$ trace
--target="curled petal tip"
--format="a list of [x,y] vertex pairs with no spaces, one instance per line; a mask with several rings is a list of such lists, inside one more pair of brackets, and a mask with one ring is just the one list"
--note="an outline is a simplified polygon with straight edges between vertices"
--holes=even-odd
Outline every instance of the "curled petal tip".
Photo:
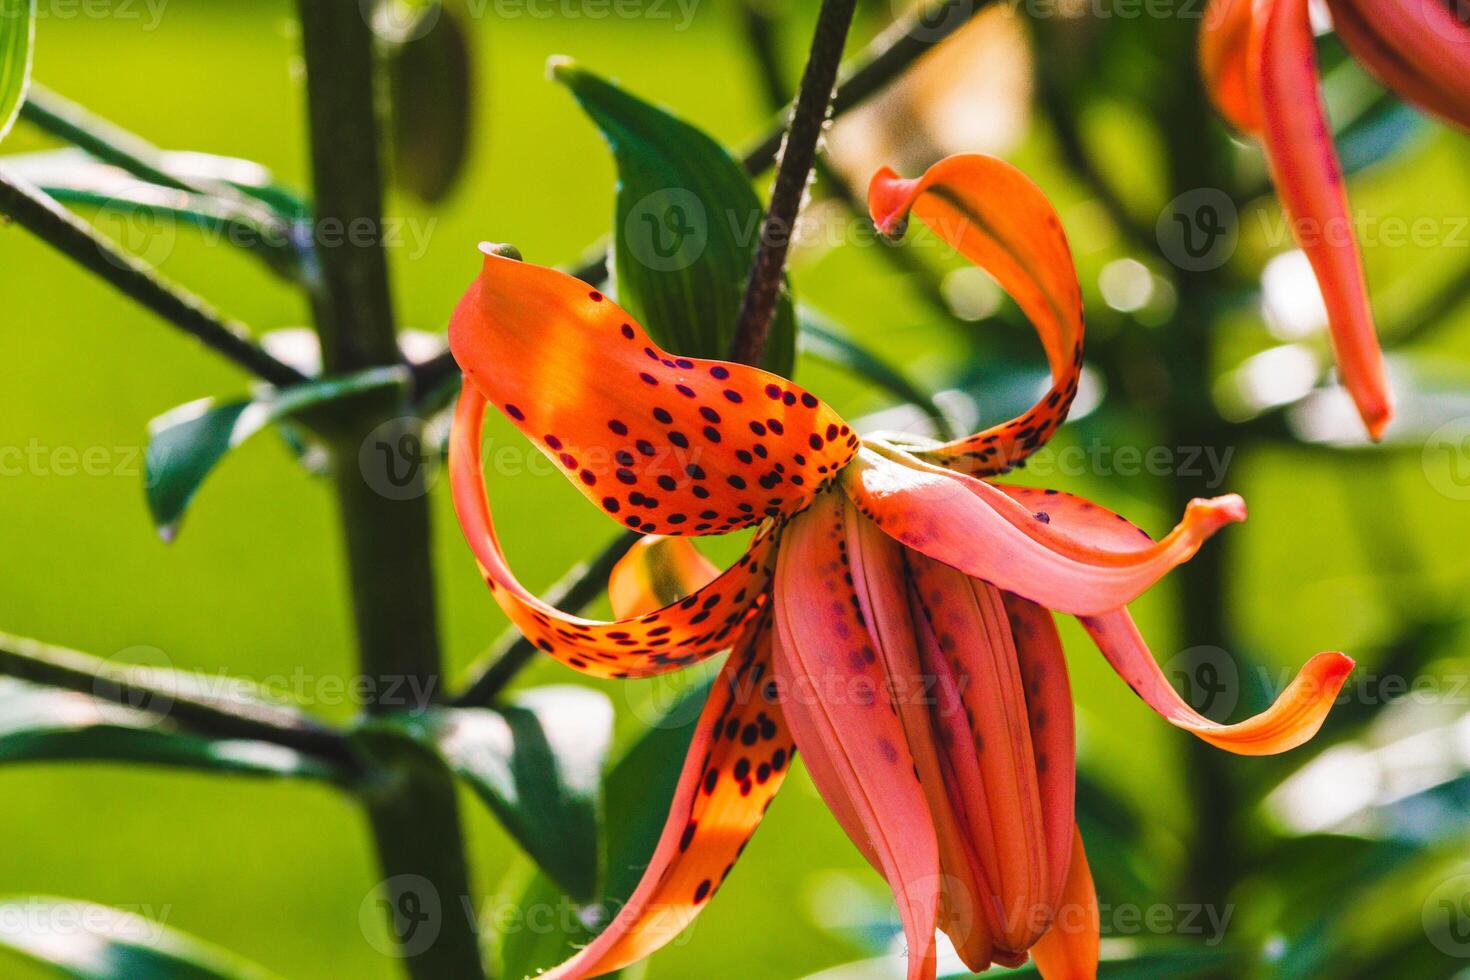
[[891,168],[885,167],[877,171],[870,182],[868,196],[870,215],[878,232],[886,238],[896,240],[904,237],[908,224],[908,213],[919,184],[919,179],[902,179]]
[[1386,429],[1393,419],[1393,411],[1391,405],[1385,404],[1378,411],[1364,415],[1364,422],[1371,440],[1375,442],[1381,441]]
[[519,262],[524,260],[518,248],[512,244],[506,243],[481,242],[478,247],[483,254],[491,258],[504,258]]
[[1208,525],[1212,530],[1230,523],[1244,522],[1248,516],[1246,504],[1243,498],[1237,494],[1229,494],[1212,498],[1194,498],[1186,507],[1186,522],[1193,520]]

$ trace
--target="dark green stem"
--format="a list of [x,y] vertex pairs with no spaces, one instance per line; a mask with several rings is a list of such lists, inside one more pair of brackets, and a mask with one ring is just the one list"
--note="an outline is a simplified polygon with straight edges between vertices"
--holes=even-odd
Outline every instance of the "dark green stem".
[[[339,373],[401,363],[392,313],[386,256],[382,247],[382,175],[373,36],[358,0],[299,0],[305,67],[317,222],[347,231],[335,247],[319,249],[320,275],[314,306],[326,372]],[[391,447],[416,434],[411,423],[379,439],[373,434],[406,410],[394,397],[372,400],[334,439],[334,476],[346,546],[360,666],[363,674],[431,695],[439,690],[441,670],[430,547],[431,531],[420,456],[405,461],[376,451],[377,443]],[[425,754],[369,800],[369,811],[382,871],[394,896],[403,881],[424,881],[435,890],[444,911],[437,936],[423,949],[398,932],[405,968],[417,980],[483,977],[474,922],[462,912],[470,899],[466,858],[452,776],[437,758]],[[399,486],[395,466],[409,465],[407,486]]]
[[[626,530],[589,561],[573,567],[540,597],[547,603],[569,612],[579,612],[604,593],[613,567],[642,536]],[[472,679],[463,692],[454,698],[454,704],[478,706],[489,704],[538,653],[538,649],[517,630],[511,629],[500,639],[481,665],[472,670]]]
[[782,148],[769,206],[760,230],[760,242],[739,313],[731,356],[736,361],[751,364],[760,363],[780,291],[783,287],[786,258],[817,153],[817,146],[828,118],[840,63],[855,8],[855,0],[823,0],[819,14],[809,55]]
[[162,277],[153,266],[125,253],[38,188],[0,169],[0,211],[62,254],[156,314],[256,376],[277,385],[287,385],[307,380],[306,376],[270,355],[249,339],[249,332],[242,323],[226,319],[202,300]]
[[36,684],[84,693],[110,702],[147,711],[157,711],[199,733],[215,737],[249,739],[283,746],[318,758],[359,776],[362,764],[343,735],[292,708],[242,696],[232,681],[226,694],[213,694],[191,683],[192,675],[139,665],[125,665],[31,639],[0,633],[0,674]]

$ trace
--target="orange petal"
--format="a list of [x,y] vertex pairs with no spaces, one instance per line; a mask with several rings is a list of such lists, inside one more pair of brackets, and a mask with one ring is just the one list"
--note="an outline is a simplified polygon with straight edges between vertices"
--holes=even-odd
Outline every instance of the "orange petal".
[[[908,555],[923,666],[937,682],[934,721],[941,740],[951,802],[970,835],[989,891],[979,898],[988,915],[998,949],[1022,955],[1048,925],[1052,878],[1048,869],[1047,837],[1024,684],[1005,608],[999,591],[943,564],[912,554]],[[1065,824],[1073,823],[1069,807]]]
[[884,671],[846,581],[844,512],[840,494],[826,494],[789,524],[780,549],[774,603],[777,635],[775,665],[788,721],[804,755],[808,745],[821,745],[822,768],[809,768],[815,784],[851,833],[850,821],[860,825],[859,848],[873,856],[894,893],[909,945],[908,974],[911,980],[934,980],[935,942],[941,871],[934,826]]
[[919,216],[938,236],[986,271],[1012,296],[1039,333],[1053,378],[1051,388],[1033,408],[1021,416],[971,436],[924,452],[924,458],[959,471],[982,475],[1003,472],[1039,448],[1062,422],[1074,397],[1081,367],[1084,327],[1080,289],[1067,241],[1055,212],[1042,191],[1020,171],[1004,161],[981,155],[951,155],[928,169],[920,178],[905,180],[886,168],[874,175],[869,188],[869,208],[875,224],[884,235],[900,234],[911,211]]
[[745,555],[723,573],[681,601],[647,613],[604,623],[562,613],[523,587],[511,571],[497,541],[485,489],[481,458],[481,431],[486,401],[474,384],[464,384],[453,424],[449,456],[452,494],[459,523],[495,599],[520,631],[542,650],[579,671],[600,677],[637,677],[658,674],[701,660],[727,647],[737,631],[757,610],[770,583],[773,529],[758,532]]
[[629,315],[601,293],[568,275],[487,252],[482,272],[458,304],[449,326],[450,349],[469,380],[559,466],[588,499],[619,521],[646,534],[704,534],[755,526],[767,517],[793,514],[805,506],[854,452],[857,440],[840,417],[818,399],[783,378],[744,365],[679,357],[658,349]]
[[1100,911],[1080,832],[1074,830],[1070,866],[1061,903],[1053,925],[1030,950],[1043,980],[1095,980],[1098,974],[1100,938]]
[[719,569],[699,552],[686,537],[649,536],[641,539],[615,564],[610,575],[608,591],[614,616],[623,619],[647,614],[677,602],[696,592],[718,577]]
[[723,881],[759,823],[782,782],[795,750],[771,681],[771,631],[769,614],[765,614],[748,630],[722,670],[705,705],[676,788],[668,819],[647,870],[635,891],[603,932],[576,956],[543,976],[563,980],[599,975],[636,962],[674,939],[695,917]]
[[1405,100],[1461,128],[1470,130],[1470,25],[1452,12],[1448,3],[1423,0],[1328,0],[1336,32],[1350,51],[1376,77]]
[[980,899],[993,891],[985,879],[965,827],[961,825],[949,792],[947,771],[934,718],[962,717],[964,709],[957,694],[945,701],[951,690],[936,688],[933,675],[921,664],[915,623],[910,608],[908,574],[902,546],[857,513],[853,502],[843,499],[844,543],[852,580],[852,595],[887,679],[934,825],[942,869],[940,925],[971,972],[986,970],[995,955],[989,916]]
[[1246,133],[1257,134],[1262,129],[1259,108],[1250,78],[1249,63],[1254,0],[1211,0],[1206,10],[1200,41],[1201,69],[1208,93],[1219,112],[1236,128]]
[[1338,652],[1319,653],[1310,660],[1270,708],[1242,722],[1228,725],[1214,722],[1196,712],[1176,692],[1156,662],[1126,608],[1103,614],[1079,619],[1112,666],[1139,697],[1167,721],[1220,748],[1241,755],[1272,755],[1297,747],[1308,740],[1318,731],[1355,662]]
[[1103,613],[1130,602],[1175,566],[1191,558],[1206,539],[1225,524],[1245,519],[1244,502],[1235,495],[1191,501],[1182,522],[1160,542],[1148,542],[1135,530],[1143,546],[1120,547],[1112,535],[1089,533],[1087,526],[1069,526],[1046,511],[1029,509],[997,486],[896,453],[890,458],[865,448],[843,473],[844,486],[865,515],[906,546],[981,580],[1055,610],[1080,614]]
[[1272,0],[1258,8],[1253,69],[1257,74],[1263,127],[1260,135],[1280,199],[1297,241],[1313,267],[1327,307],[1332,342],[1343,381],[1372,437],[1378,439],[1393,415],[1385,369],[1374,326],[1361,259],[1346,196],[1344,181],[1319,91],[1314,43],[1306,0]]

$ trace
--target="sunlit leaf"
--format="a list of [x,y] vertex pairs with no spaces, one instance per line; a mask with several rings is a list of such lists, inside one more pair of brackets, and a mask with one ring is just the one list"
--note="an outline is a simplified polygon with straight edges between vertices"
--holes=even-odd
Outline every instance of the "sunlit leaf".
[[611,740],[613,712],[606,695],[580,686],[556,686],[523,691],[496,708],[434,708],[402,718],[400,723],[417,739],[433,746],[454,772],[467,781],[531,857],[562,889],[583,902],[597,895],[599,879],[599,825],[603,766]]
[[[612,254],[618,301],[637,317],[660,346],[677,353],[709,358],[728,357],[746,282],[758,245],[763,209],[746,173],[729,153],[701,130],[567,61],[556,61],[552,75],[568,86],[611,145],[619,171]],[[796,320],[788,289],[782,289],[762,366],[779,374],[789,375],[795,355]]]
[[84,980],[277,980],[276,975],[231,953],[164,925],[169,906],[124,910],[71,899],[27,896],[0,900],[0,949],[10,950],[33,962],[53,968],[59,975]]
[[0,0],[0,140],[8,133],[18,114],[28,86],[34,42],[36,11],[36,0]]
[[281,388],[268,389],[253,398],[224,403],[208,399],[184,405],[154,420],[150,427],[150,440],[146,457],[146,498],[156,527],[166,540],[172,539],[193,496],[218,462],[231,450],[270,423],[341,398],[405,383],[406,371],[397,367],[378,369]]
[[[102,761],[153,764],[217,772],[271,776],[335,778],[339,775],[327,764],[286,747],[252,740],[211,738],[181,730],[166,714],[103,701],[83,693],[39,686],[11,678],[0,678],[0,765],[28,762]],[[166,704],[151,706],[166,712]]]

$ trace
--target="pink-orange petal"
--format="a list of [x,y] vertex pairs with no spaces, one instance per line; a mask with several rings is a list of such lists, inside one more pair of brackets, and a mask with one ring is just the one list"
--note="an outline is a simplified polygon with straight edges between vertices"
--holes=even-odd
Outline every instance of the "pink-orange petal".
[[771,579],[774,529],[758,531],[745,555],[716,578],[682,600],[647,613],[604,623],[562,613],[526,589],[514,576],[496,538],[482,472],[481,431],[486,402],[477,388],[467,382],[463,387],[454,418],[449,457],[452,496],[461,528],[494,597],[519,630],[543,651],[583,673],[603,677],[640,677],[663,673],[706,658],[728,647],[740,630],[762,605]]
[[1252,69],[1256,73],[1262,121],[1261,137],[1275,185],[1297,241],[1315,272],[1328,312],[1329,328],[1339,371],[1371,437],[1378,439],[1393,416],[1385,367],[1374,324],[1363,267],[1342,174],[1319,90],[1314,42],[1307,0],[1273,0],[1258,6]]
[[710,534],[754,526],[769,517],[795,514],[825,486],[855,450],[856,438],[842,419],[819,399],[783,378],[744,365],[678,356],[659,349],[630,315],[597,290],[564,273],[487,253],[481,273],[458,304],[448,328],[451,351],[470,382],[529,437],[588,499],[618,521],[645,534]]
[[1254,0],[1209,0],[1200,37],[1200,56],[1201,72],[1209,95],[1219,112],[1235,127],[1245,133],[1257,134],[1261,127],[1259,109],[1249,68]]
[[1053,925],[1030,950],[1043,980],[1095,980],[1098,974],[1100,945],[1100,910],[1080,832],[1075,830],[1067,880]]
[[1108,613],[1078,618],[1115,670],[1137,695],[1167,721],[1217,747],[1240,755],[1270,755],[1290,750],[1308,741],[1320,729],[1355,661],[1338,652],[1320,653],[1311,658],[1271,707],[1252,718],[1233,724],[1222,724],[1201,716],[1177,693],[1153,657],[1126,608]]
[[771,678],[771,619],[767,612],[747,631],[711,689],[682,770],[666,824],[649,865],[635,891],[603,932],[576,956],[543,976],[557,980],[596,976],[636,962],[674,939],[699,913],[724,880],[780,787],[795,750]]
[[923,452],[925,459],[964,472],[981,475],[1003,472],[1037,450],[1063,421],[1075,395],[1081,368],[1084,327],[1081,292],[1067,240],[1055,211],[1040,188],[1014,166],[993,157],[970,154],[947,157],[915,179],[902,179],[886,167],[874,176],[869,187],[869,210],[878,229],[889,236],[900,232],[912,211],[939,237],[993,276],[1027,315],[1043,343],[1053,384],[1032,409],[1016,418],[976,434]]
[[1224,524],[1245,519],[1244,501],[1233,495],[1191,502],[1181,523],[1167,537],[1138,549],[1118,547],[1109,536],[1086,534],[1086,528],[1051,521],[1045,511],[1031,511],[995,485],[894,453],[891,458],[865,448],[843,474],[844,487],[864,514],[905,546],[972,576],[1057,611],[1089,615],[1113,610],[1137,597],[1171,569],[1192,557],[1205,540]]
[[1428,0],[1328,0],[1335,30],[1351,53],[1377,78],[1405,100],[1462,129],[1470,130],[1470,22],[1452,12],[1450,4]]

